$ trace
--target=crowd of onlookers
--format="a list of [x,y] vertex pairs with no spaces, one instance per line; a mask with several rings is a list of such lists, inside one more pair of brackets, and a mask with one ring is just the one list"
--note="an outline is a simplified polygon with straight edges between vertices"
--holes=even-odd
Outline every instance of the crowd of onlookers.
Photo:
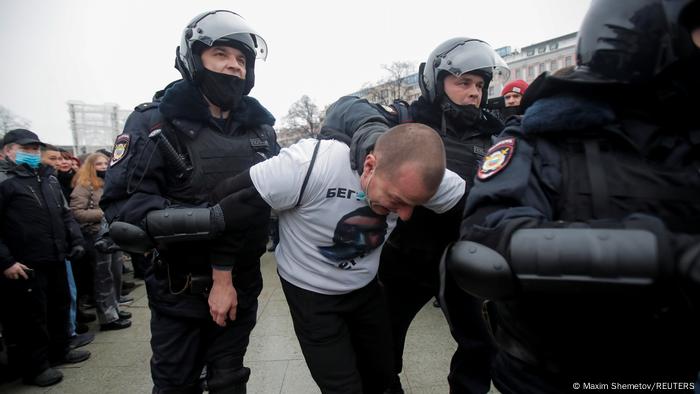
[[[2,331],[0,373],[0,382],[22,378],[25,384],[47,386],[60,382],[63,373],[53,367],[61,364],[82,362],[90,358],[90,353],[80,348],[95,339],[87,323],[97,320],[100,331],[126,329],[131,325],[131,314],[122,308],[134,300],[128,294],[137,284],[121,279],[125,269],[125,254],[121,251],[100,247],[100,240],[107,228],[99,202],[103,189],[105,173],[111,158],[111,151],[101,150],[76,157],[69,151],[41,142],[35,132],[17,128],[6,133],[2,139],[2,151],[0,155],[0,289],[0,327]],[[134,277],[143,278],[143,256],[133,256]]]

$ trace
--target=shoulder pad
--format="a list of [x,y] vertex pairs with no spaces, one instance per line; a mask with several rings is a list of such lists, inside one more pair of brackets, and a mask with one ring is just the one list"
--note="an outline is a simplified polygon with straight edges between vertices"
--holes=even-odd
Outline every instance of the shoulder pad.
[[157,102],[146,102],[148,103],[144,103],[140,104],[133,109],[138,112],[143,112],[153,108],[157,108],[160,104]]

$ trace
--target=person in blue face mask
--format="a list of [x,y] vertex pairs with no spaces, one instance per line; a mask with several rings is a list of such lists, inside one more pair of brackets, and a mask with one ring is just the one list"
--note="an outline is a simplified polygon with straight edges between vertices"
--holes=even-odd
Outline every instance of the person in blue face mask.
[[[9,170],[16,165],[27,163],[32,165],[29,167],[37,168],[41,160],[40,147],[42,144],[34,133],[25,129],[15,129],[10,131],[4,136],[2,150],[3,160],[0,160],[0,181],[4,180]],[[19,162],[17,161],[19,155]]]
[[12,350],[8,356],[13,367],[21,373],[25,384],[48,386],[59,382],[63,376],[61,372],[51,367],[60,364],[81,362],[89,358],[90,352],[83,350],[70,350],[68,327],[70,300],[65,259],[78,259],[84,252],[84,240],[63,195],[53,167],[41,164],[40,148],[43,144],[34,132],[24,129],[16,129],[8,132],[3,139],[3,151],[5,155],[0,168],[0,273],[0,299],[12,302],[0,302],[0,319],[3,329],[3,336]]

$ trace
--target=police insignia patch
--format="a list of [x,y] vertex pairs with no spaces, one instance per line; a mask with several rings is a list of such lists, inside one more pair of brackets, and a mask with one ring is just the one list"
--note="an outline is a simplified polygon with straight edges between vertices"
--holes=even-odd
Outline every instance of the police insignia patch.
[[126,156],[129,146],[130,136],[127,134],[122,134],[117,136],[113,150],[111,162],[110,163],[110,167],[113,166]]
[[505,168],[514,154],[515,146],[515,138],[509,138],[498,142],[490,148],[483,160],[481,166],[478,171],[477,174],[478,179],[485,180],[493,176]]

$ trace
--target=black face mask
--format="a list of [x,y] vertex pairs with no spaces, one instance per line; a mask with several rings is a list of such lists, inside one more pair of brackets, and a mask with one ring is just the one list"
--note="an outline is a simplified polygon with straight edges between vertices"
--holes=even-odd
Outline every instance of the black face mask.
[[96,171],[97,176],[100,178],[104,179],[106,174],[106,171]]
[[473,105],[458,105],[453,102],[445,95],[442,102],[441,107],[446,117],[456,126],[472,126],[482,119],[482,114],[480,109]]
[[217,106],[223,111],[227,111],[236,107],[241,100],[246,85],[245,80],[235,76],[221,73],[214,72],[205,68],[197,74],[197,82],[202,92],[210,102]]
[[56,175],[60,182],[65,182],[69,184],[75,174],[75,173],[72,169],[66,172],[58,170],[56,173]]

